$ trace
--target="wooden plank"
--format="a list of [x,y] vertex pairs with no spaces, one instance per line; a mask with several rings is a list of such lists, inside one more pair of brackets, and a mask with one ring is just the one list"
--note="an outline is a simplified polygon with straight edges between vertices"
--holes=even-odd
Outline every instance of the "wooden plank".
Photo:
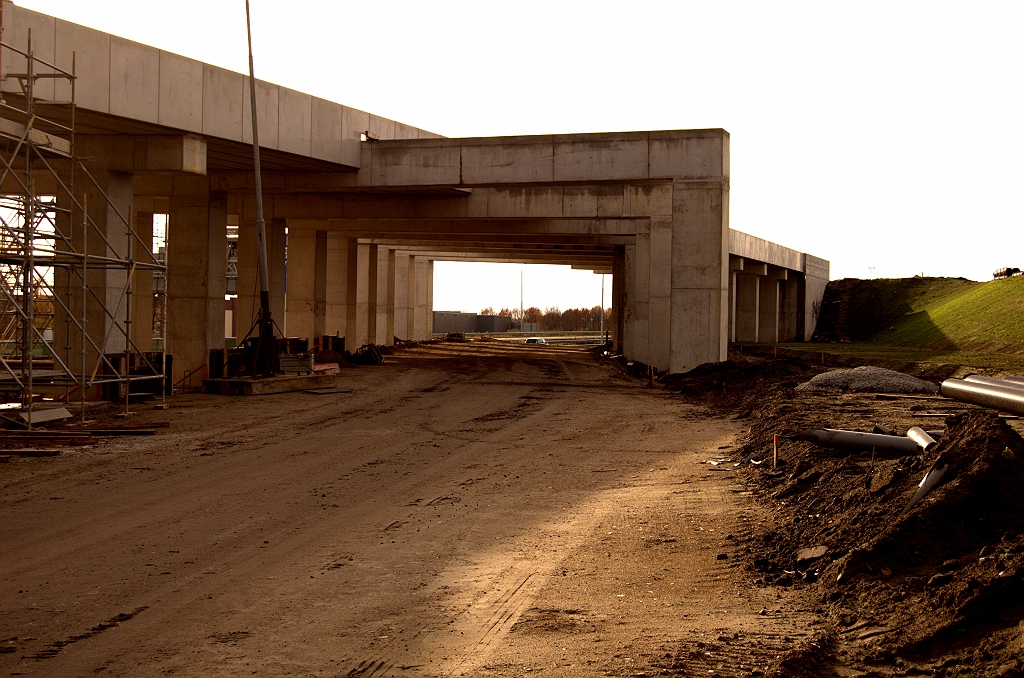
[[[63,407],[43,409],[33,409],[31,415],[33,424],[37,424],[71,418],[72,416],[68,410]],[[24,411],[19,413],[20,418],[26,422],[29,422],[29,413]]]

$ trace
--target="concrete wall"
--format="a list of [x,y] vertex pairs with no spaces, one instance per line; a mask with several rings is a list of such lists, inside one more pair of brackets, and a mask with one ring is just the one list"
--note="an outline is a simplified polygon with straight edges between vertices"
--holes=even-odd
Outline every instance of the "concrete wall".
[[[76,103],[82,109],[236,142],[252,144],[250,97],[247,76],[4,2],[4,42],[25,50],[30,28],[34,55],[69,71],[75,54]],[[369,131],[382,139],[432,138],[439,135],[264,81],[257,81],[257,107],[261,146],[352,167],[360,166],[360,134]],[[37,96],[52,99],[70,96],[64,81],[41,80],[36,89]],[[24,59],[9,53],[4,55],[2,74],[24,72]],[[20,92],[17,80],[2,80],[3,92]]]
[[480,333],[496,333],[509,331],[511,324],[511,319],[503,316],[484,316],[474,313],[469,313],[445,311],[433,311],[434,332],[440,334],[451,332]]

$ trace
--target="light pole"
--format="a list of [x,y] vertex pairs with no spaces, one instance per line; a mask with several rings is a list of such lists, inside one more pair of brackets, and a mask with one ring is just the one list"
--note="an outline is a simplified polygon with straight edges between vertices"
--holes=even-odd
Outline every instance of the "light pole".
[[521,333],[525,332],[524,317],[523,290],[523,273],[524,267],[521,266],[521,293],[520,316],[520,329]]

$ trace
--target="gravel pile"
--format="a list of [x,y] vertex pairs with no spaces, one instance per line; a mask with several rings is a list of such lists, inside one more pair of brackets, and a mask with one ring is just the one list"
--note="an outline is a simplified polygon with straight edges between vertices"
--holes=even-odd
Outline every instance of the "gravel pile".
[[933,383],[895,371],[873,366],[861,366],[853,369],[840,369],[817,375],[807,382],[799,385],[794,389],[799,392],[808,391],[837,390],[883,393],[922,393],[931,394],[938,393],[938,387]]

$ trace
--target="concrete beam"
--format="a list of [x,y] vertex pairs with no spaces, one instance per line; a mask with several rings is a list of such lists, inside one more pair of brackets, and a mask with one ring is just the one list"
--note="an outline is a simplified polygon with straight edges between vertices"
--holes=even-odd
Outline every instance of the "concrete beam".
[[601,134],[552,135],[516,137],[447,139],[437,143],[430,139],[366,144],[359,179],[360,185],[376,187],[422,185],[486,186],[490,185],[667,179],[683,179],[727,182],[729,174],[728,157],[728,133],[721,129],[654,132],[625,132]]
[[205,175],[207,171],[207,141],[198,136],[174,134],[168,135],[88,135],[78,134],[76,138],[76,153],[86,157],[92,156],[92,163],[112,170],[137,174],[172,174],[176,173]]
[[[69,71],[74,57],[76,68],[76,102],[81,110],[116,117],[107,123],[112,128],[180,130],[224,142],[251,143],[248,81],[246,76],[8,3],[4,6],[4,41],[24,51],[31,30],[34,55]],[[379,139],[401,139],[437,137],[432,133],[277,85],[257,81],[257,105],[261,123],[261,146],[351,168],[358,167],[362,157],[361,133],[370,132]],[[20,93],[19,83],[7,74],[25,72],[25,59],[12,53],[4,57],[0,89],[13,95]],[[47,99],[69,99],[68,82],[48,80],[38,82],[35,95]]]

